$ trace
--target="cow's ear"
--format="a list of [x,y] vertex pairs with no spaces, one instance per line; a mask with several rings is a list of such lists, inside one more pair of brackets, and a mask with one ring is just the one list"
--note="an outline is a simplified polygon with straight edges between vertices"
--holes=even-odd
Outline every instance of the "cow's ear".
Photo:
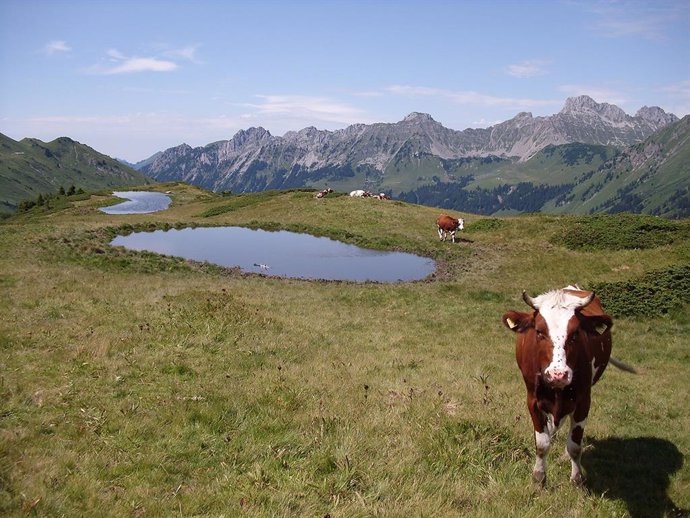
[[591,316],[586,318],[586,328],[589,332],[599,334],[597,335],[602,335],[613,326],[613,322],[611,318],[607,315],[603,314],[604,315]]
[[505,313],[502,318],[504,325],[515,332],[522,332],[531,326],[533,321],[533,315],[527,313],[519,312],[511,310]]

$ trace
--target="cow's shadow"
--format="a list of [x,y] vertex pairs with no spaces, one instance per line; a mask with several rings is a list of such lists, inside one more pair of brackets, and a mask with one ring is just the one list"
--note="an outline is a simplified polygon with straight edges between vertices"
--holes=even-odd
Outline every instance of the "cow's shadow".
[[683,463],[683,456],[673,443],[663,439],[652,437],[628,438],[618,438],[613,437],[600,440],[592,439],[588,441],[591,446],[583,450],[582,461],[587,477],[585,485],[592,492],[611,499],[620,499],[624,501],[632,518],[690,517],[690,512],[677,507],[668,495],[670,476],[681,468]]

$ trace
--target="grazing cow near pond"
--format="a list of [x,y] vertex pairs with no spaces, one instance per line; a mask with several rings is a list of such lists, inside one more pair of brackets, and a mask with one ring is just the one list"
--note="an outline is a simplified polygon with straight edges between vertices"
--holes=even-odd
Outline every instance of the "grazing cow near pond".
[[634,372],[632,368],[610,357],[612,345],[611,333],[612,319],[606,314],[594,292],[584,291],[572,285],[565,288],[551,291],[533,298],[523,291],[523,299],[534,311],[527,313],[510,310],[502,316],[503,323],[516,334],[516,359],[527,389],[527,405],[534,428],[536,447],[536,460],[533,470],[533,479],[543,486],[546,482],[546,458],[554,435],[567,416],[570,421],[566,450],[571,462],[571,481],[579,486],[583,481],[581,462],[581,446],[585,423],[590,409],[591,388],[600,379],[610,360],[616,367]]
[[452,242],[455,243],[455,234],[457,230],[464,230],[464,218],[456,219],[444,214],[440,214],[436,220],[439,237],[441,241],[445,241],[447,233],[450,233],[452,238]]

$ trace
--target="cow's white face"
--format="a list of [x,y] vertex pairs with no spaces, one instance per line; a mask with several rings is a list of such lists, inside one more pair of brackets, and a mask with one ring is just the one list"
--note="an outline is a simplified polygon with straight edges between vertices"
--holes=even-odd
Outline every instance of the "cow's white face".
[[566,308],[556,306],[554,307],[544,308],[540,309],[540,313],[545,321],[552,348],[551,355],[551,362],[543,371],[544,380],[550,385],[557,388],[563,388],[571,383],[573,378],[573,369],[567,364],[566,343],[568,336],[568,327],[570,320],[574,315],[574,309]]
[[458,221],[458,230],[463,230],[464,228],[464,219],[460,218]]
[[574,331],[570,323],[575,315],[575,311],[583,306],[583,299],[567,291],[561,290],[556,290],[532,299],[535,309],[538,309],[545,325],[545,329],[537,329],[537,338],[540,342],[539,347],[551,347],[551,361],[542,371],[544,379],[550,386],[557,388],[563,388],[569,385],[573,379],[573,370],[568,364],[566,345],[569,337],[569,333]]

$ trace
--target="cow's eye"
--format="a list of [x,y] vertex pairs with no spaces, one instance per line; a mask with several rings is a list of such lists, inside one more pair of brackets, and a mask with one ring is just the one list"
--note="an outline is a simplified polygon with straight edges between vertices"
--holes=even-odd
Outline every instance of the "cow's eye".
[[539,330],[536,331],[537,335],[537,338],[540,339],[540,340],[545,338],[545,336],[543,332]]

